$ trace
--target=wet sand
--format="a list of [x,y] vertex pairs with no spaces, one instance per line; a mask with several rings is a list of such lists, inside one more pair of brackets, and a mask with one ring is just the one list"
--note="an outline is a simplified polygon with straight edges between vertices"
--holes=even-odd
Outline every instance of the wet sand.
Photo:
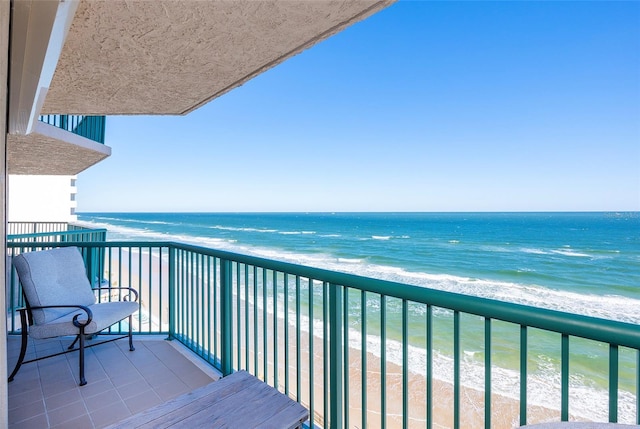
[[[264,360],[265,350],[267,355],[266,380],[271,384],[275,384],[273,359],[276,342],[278,353],[278,387],[294,398],[298,396],[296,373],[296,352],[300,353],[300,401],[313,412],[315,423],[322,425],[324,421],[324,406],[325,376],[323,339],[304,330],[300,330],[300,347],[297,349],[295,320],[289,320],[289,386],[285,390],[285,320],[277,318],[278,331],[277,342],[273,327],[273,314],[268,311],[266,325],[262,321],[264,313],[262,307],[257,310],[257,323],[260,330],[255,334],[244,326],[246,315],[251,329],[254,324],[252,306],[248,315],[244,314],[245,302],[241,296],[241,342],[243,347],[249,334],[249,362],[245,357],[245,349],[241,351],[241,369],[247,369],[264,379]],[[366,399],[364,416],[362,410],[362,350],[349,348],[348,383],[343,394],[348,392],[349,414],[348,428],[364,428],[363,417],[367,428],[376,429],[382,427],[382,415],[386,416],[386,428],[403,428],[403,376],[401,367],[387,360],[386,365],[385,410],[382,414],[382,375],[381,359],[370,351],[366,355]],[[114,250],[111,255],[111,264],[106,266],[106,277],[114,285],[129,285],[140,291],[140,300],[150,317],[151,325],[143,319],[139,326],[142,330],[155,329],[168,322],[168,263],[157,257],[135,251],[123,250],[120,255]],[[425,428],[428,413],[426,375],[408,372],[408,428]],[[454,428],[454,391],[452,383],[433,378],[432,383],[432,420],[434,428]],[[460,390],[460,428],[484,428],[484,392],[463,386]],[[491,428],[505,429],[519,426],[519,401],[493,393],[491,403]],[[529,405],[527,423],[532,423],[559,420],[559,411]],[[263,325],[267,330],[267,343],[265,348],[264,337]],[[257,339],[258,347],[254,351],[254,334]],[[313,360],[309,352],[313,340]],[[234,343],[238,327],[234,325]],[[234,366],[238,356],[234,353]],[[234,299],[234,312],[237,303]]]

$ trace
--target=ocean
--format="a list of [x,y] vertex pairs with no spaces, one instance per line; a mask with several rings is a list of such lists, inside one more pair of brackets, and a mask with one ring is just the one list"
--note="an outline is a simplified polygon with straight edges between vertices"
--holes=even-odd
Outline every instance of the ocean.
[[[213,248],[436,289],[637,324],[640,316],[640,212],[613,212],[555,213],[83,213],[78,216],[80,223],[93,227],[108,229],[108,240],[180,241]],[[591,396],[604,394],[607,382],[600,364],[594,366],[593,357],[607,351],[583,348],[578,341],[572,348],[572,361],[583,376],[572,378],[572,388],[578,395],[572,403],[572,412],[585,414],[587,418],[606,418],[606,408],[595,410],[591,401],[580,402],[586,391]],[[545,337],[535,340],[535,334],[530,341],[538,341],[540,350],[530,364],[533,374],[531,384],[535,388],[537,376],[543,390],[538,400],[546,405],[545,383],[559,383],[557,375],[558,356],[553,352],[545,353]],[[471,385],[478,371],[478,384],[482,384],[481,362],[483,358],[481,347],[475,345],[474,336],[482,337],[481,326],[477,332],[470,331],[464,341],[465,365]],[[503,393],[517,398],[517,391],[509,391],[518,367],[517,354],[500,353],[494,363],[502,368],[495,377],[504,377]],[[635,397],[635,372],[621,371],[621,409],[633,408]],[[509,349],[507,338],[518,332],[497,326],[495,350]],[[434,338],[445,368],[451,352],[447,341]],[[393,326],[395,315],[389,314],[388,321]],[[622,359],[635,359],[622,353]]]

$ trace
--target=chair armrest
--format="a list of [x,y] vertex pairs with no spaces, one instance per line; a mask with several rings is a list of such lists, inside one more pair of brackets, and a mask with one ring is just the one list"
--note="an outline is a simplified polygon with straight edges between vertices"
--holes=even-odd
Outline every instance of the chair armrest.
[[[115,286],[117,287],[103,287],[93,288],[94,291],[107,290],[119,290],[117,289],[124,290],[128,290],[128,291],[133,293],[134,297],[133,301],[137,301],[139,295],[137,290],[130,287],[119,287]],[[124,297],[124,300],[128,300],[127,297]]]
[[78,321],[80,314],[74,315],[72,323],[79,328],[86,326],[91,323],[93,315],[91,310],[87,306],[79,305],[49,305],[47,306],[31,306],[30,309],[35,310],[55,308],[76,308],[84,311],[87,315],[87,319],[84,323]]

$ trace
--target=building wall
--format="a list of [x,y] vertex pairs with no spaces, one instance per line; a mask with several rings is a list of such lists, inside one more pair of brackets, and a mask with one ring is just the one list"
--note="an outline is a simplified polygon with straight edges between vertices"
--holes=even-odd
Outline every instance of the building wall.
[[[6,229],[7,213],[6,206],[7,172],[6,149],[7,123],[8,90],[9,36],[10,11],[11,3],[7,1],[0,1],[0,89],[0,135],[0,251],[2,255],[6,255]],[[0,427],[8,427],[8,401],[7,368],[6,325],[6,317],[0,317]],[[6,293],[0,293],[0,308],[6,309]],[[4,273],[6,269],[6,257],[1,257],[0,262],[0,272]],[[0,282],[3,292],[6,287],[6,276],[2,275]]]
[[34,222],[72,222],[76,220],[75,210],[77,206],[75,195],[77,191],[75,184],[76,176],[46,176],[24,175],[8,175],[8,221],[19,222],[23,221]]

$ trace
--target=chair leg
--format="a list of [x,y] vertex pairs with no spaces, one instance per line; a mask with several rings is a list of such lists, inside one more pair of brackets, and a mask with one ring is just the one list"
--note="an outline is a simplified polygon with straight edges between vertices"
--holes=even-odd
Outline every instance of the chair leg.
[[133,345],[132,332],[132,315],[129,315],[129,330],[128,334],[130,351],[134,351],[135,349]]
[[80,332],[78,337],[79,339],[79,377],[80,381],[79,386],[83,386],[87,384],[84,373],[84,345],[85,341],[84,334],[84,328],[80,328]]
[[76,343],[79,339],[79,335],[78,335],[71,344],[68,348],[68,350],[73,350]]
[[9,377],[8,382],[12,381],[19,370],[26,354],[26,350],[28,341],[28,329],[26,317],[26,309],[20,309],[21,329],[21,348],[18,360],[15,367]]

